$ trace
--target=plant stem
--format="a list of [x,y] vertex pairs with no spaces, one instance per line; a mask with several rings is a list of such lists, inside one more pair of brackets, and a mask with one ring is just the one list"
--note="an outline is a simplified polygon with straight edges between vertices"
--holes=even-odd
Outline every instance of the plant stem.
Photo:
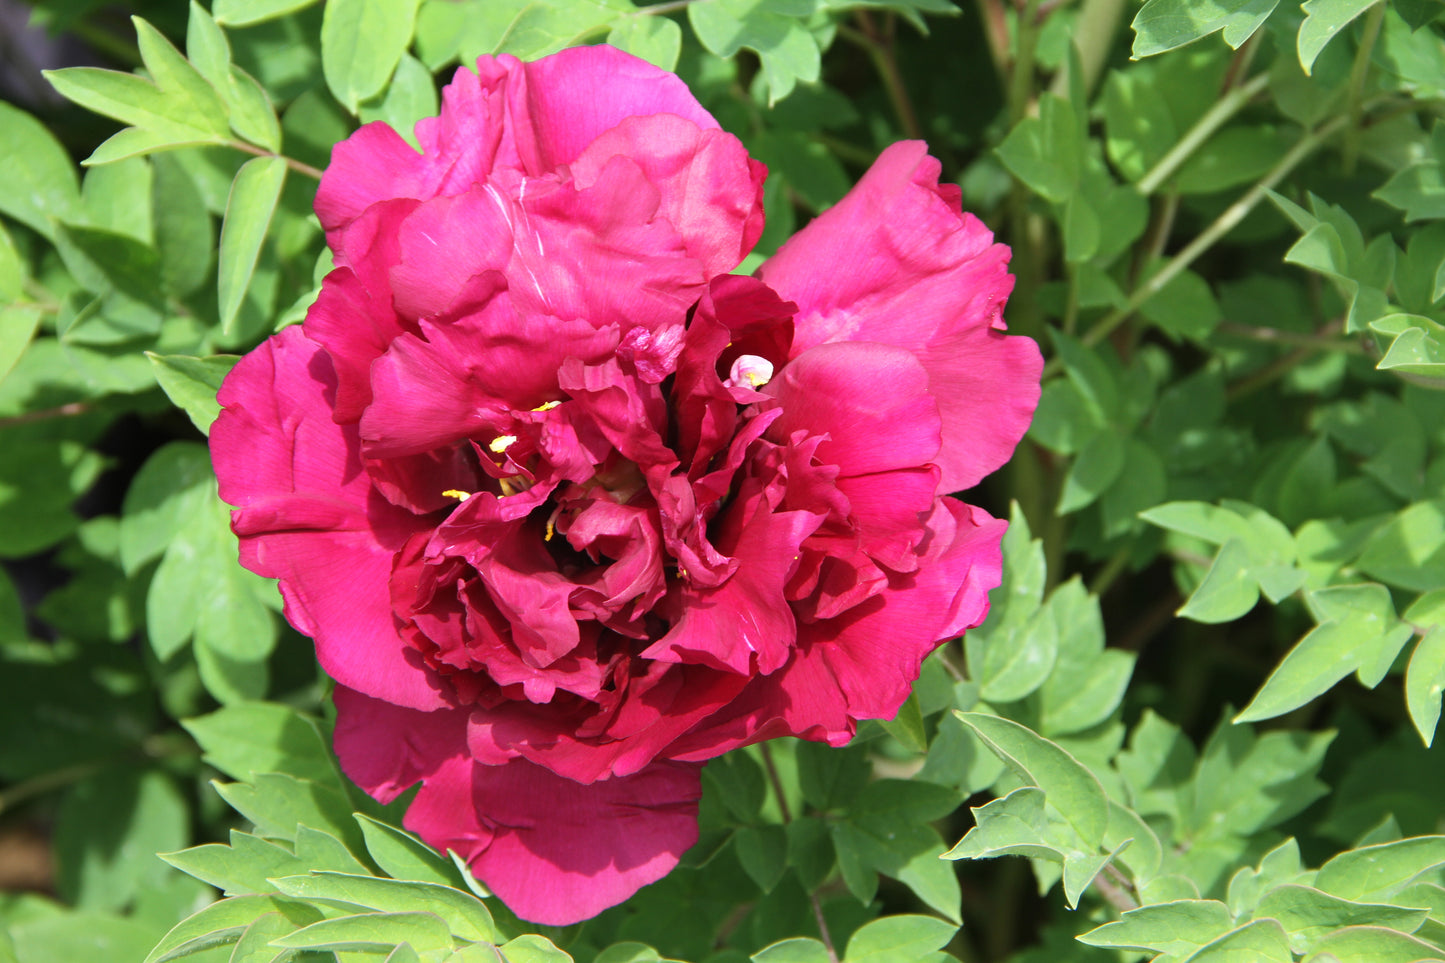
[[[770,783],[777,801],[784,825],[791,823],[792,817],[784,789],[768,744],[764,741],[758,747]],[[810,891],[809,897],[815,920],[830,963],[839,963],[839,959],[816,892]]]
[[29,798],[75,783],[104,768],[107,762],[90,762],[73,765],[41,774],[12,786],[0,793],[0,813]]
[[[1102,318],[1082,338],[1086,345],[1096,345],[1127,319],[1143,304],[1153,297],[1214,244],[1242,221],[1276,184],[1347,123],[1347,117],[1336,117],[1303,137],[1255,184],[1181,251],[1133,292],[1125,305]],[[1058,371],[1062,365],[1055,359],[1045,367],[1045,378]]]
[[83,414],[90,410],[90,406],[84,402],[71,402],[57,407],[24,413],[0,419],[0,430],[20,425],[46,420],[53,418],[74,416]]
[[[1087,97],[1100,77],[1118,32],[1118,25],[1124,6],[1123,0],[1084,0],[1075,22],[1073,40],[1078,50],[1083,92]],[[1067,99],[1069,82],[1068,69],[1058,71],[1051,84],[1050,92]]]
[[1178,170],[1180,166],[1222,126],[1268,85],[1268,74],[1260,74],[1243,85],[1230,90],[1193,125],[1187,133],[1136,183],[1136,189],[1146,196],[1153,193]]
[[861,47],[867,54],[872,62],[896,115],[902,132],[908,139],[924,139],[923,131],[904,84],[890,36],[879,32],[867,10],[858,10],[854,16],[859,28],[855,30],[839,25],[839,35]]
[[1386,4],[1381,0],[1371,7],[1366,15],[1362,38],[1353,63],[1349,80],[1348,95],[1348,110],[1350,126],[1343,148],[1343,170],[1347,176],[1354,173],[1359,151],[1359,136],[1363,114],[1363,94],[1369,66],[1380,31],[1385,11]]
[[239,140],[232,140],[227,145],[233,148],[260,157],[277,157],[284,161],[288,168],[320,181],[323,175],[323,171],[310,165],[290,157],[273,152]]
[[1002,0],[976,0],[992,60],[1002,88],[1007,88],[1009,72],[1009,32]]
[[1260,327],[1222,320],[1215,329],[1220,332],[1266,343],[1290,345],[1315,351],[1337,351],[1368,356],[1368,350],[1356,341],[1338,338],[1342,325],[1337,322],[1316,333],[1311,334],[1287,331],[1268,327]]
[[1010,126],[1015,126],[1027,114],[1029,105],[1033,98],[1033,84],[1038,31],[1038,17],[1040,0],[1028,0],[1018,16],[1016,34],[1016,51],[1013,63],[1008,95]]

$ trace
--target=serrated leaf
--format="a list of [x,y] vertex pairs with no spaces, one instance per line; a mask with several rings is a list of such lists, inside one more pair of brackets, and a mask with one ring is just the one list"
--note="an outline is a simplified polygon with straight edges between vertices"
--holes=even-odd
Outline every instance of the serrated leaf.
[[901,915],[876,919],[859,928],[849,939],[844,959],[848,963],[901,963],[920,960],[947,944],[957,930],[957,926],[933,917],[917,915]]
[[295,840],[298,824],[331,834],[341,840],[352,853],[364,852],[364,841],[359,828],[351,817],[352,809],[349,801],[337,788],[281,773],[259,774],[251,783],[213,783],[217,791],[230,805],[253,823],[261,834],[278,839]]
[[287,174],[285,162],[280,157],[258,157],[247,162],[237,174],[231,188],[221,232],[218,265],[218,303],[223,332],[229,333],[246,295]]
[[287,849],[252,835],[232,830],[229,844],[207,844],[160,855],[161,859],[185,873],[219,888],[230,897],[273,893],[275,888],[268,882],[269,877],[292,875],[305,872],[310,868]]
[[927,737],[922,713],[916,693],[911,693],[901,706],[896,716],[890,720],[882,720],[881,723],[885,730],[907,749],[917,753],[925,753],[928,747]]
[[218,23],[230,26],[247,26],[283,16],[313,5],[319,0],[215,0],[213,7],[213,15]]
[[1235,717],[1235,722],[1252,722],[1276,717],[1310,702],[1363,665],[1372,653],[1373,644],[1382,639],[1388,645],[1397,639],[1401,647],[1409,636],[1409,631],[1382,634],[1380,628],[1357,619],[1325,622],[1306,634],[1276,667],[1249,705]]
[[355,115],[361,101],[371,98],[384,88],[412,39],[419,0],[327,0],[322,24],[321,45],[323,71],[328,86],[339,102]]
[[1104,836],[1108,819],[1107,799],[1097,779],[1064,749],[1015,722],[981,713],[955,713],[970,728],[1027,784],[1037,786],[1087,843],[1098,844]]
[[1230,539],[1225,543],[1213,562],[1205,577],[1178,613],[1182,617],[1206,623],[1218,623],[1234,621],[1253,609],[1258,600],[1258,585],[1249,568],[1251,560],[1250,554],[1242,539]]
[[0,382],[12,370],[33,338],[38,328],[42,315],[38,307],[22,304],[0,306]]
[[527,934],[514,939],[499,947],[508,963],[573,963],[572,957],[559,949],[549,940],[539,935]]

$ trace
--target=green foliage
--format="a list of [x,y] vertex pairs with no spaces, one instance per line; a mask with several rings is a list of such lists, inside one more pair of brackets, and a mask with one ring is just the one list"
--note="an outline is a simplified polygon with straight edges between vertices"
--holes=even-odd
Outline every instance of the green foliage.
[[[386,0],[235,0],[137,7],[133,38],[90,5],[37,0],[37,23],[91,40],[97,64],[49,72],[54,89],[94,115],[0,102],[0,654],[0,839],[44,829],[56,897],[0,896],[0,963],[105,960],[653,963],[1190,960],[1417,960],[1445,958],[1445,842],[1436,833],[1445,786],[1436,739],[1445,682],[1445,290],[1445,25],[1433,0],[1145,0],[1127,25],[1116,3],[955,5],[941,0]],[[673,874],[592,922],[558,931],[519,922],[451,855],[398,828],[405,801],[381,808],[348,782],[331,755],[323,688],[305,643],[283,626],[276,588],[242,569],[204,446],[222,380],[240,354],[305,314],[331,264],[310,208],[319,167],[356,125],[382,119],[411,140],[452,69],[487,53],[536,58],[573,44],[605,41],[673,70],[769,170],[766,233],[740,271],[752,271],[809,217],[834,205],[888,142],[923,136],[972,209],[1014,250],[1010,330],[1037,338],[1050,359],[1032,429],[1012,467],[966,497],[1011,520],[988,620],[928,659],[911,699],[840,749],[786,739],[710,761],[704,772],[700,840]]]

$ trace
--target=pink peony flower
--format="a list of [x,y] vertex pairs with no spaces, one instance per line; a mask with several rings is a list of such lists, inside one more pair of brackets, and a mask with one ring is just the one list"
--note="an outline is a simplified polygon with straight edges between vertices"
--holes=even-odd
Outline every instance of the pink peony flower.
[[581,47],[527,65],[505,56],[456,73],[439,118],[418,123],[419,154],[383,123],[368,124],[336,148],[315,204],[337,262],[303,325],[283,330],[241,361],[224,384],[210,446],[246,567],[280,580],[290,622],[315,640],[319,661],[337,683],[335,746],[346,773],[383,802],[422,782],[405,823],[437,848],[453,848],[520,917],[560,925],[591,916],[666,874],[695,838],[700,764],[731,749],[781,735],[845,744],[860,720],[895,715],[930,650],[982,620],[999,574],[1002,522],[950,496],[1003,464],[1026,429],[1039,394],[1040,354],[1032,341],[1003,334],[1007,251],[969,214],[921,143],[894,144],[846,198],[793,238],[754,278],[730,275],[761,232],[763,168],[701,108],[678,79],[608,47]]

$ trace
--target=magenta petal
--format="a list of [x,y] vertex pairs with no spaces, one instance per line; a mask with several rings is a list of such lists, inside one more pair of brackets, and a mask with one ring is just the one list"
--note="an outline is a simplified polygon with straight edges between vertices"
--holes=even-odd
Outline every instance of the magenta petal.
[[759,269],[759,276],[783,297],[798,303],[794,352],[832,341],[876,341],[913,350],[927,371],[942,415],[941,487],[945,492],[968,487],[1006,461],[1025,430],[1037,398],[1042,359],[1029,339],[1004,337],[1001,313],[1014,280],[1006,271],[1008,252],[975,217],[959,211],[957,193],[937,185],[939,166],[921,142],[902,142],[889,148],[842,201],[814,220]]
[[681,612],[670,631],[641,655],[645,658],[666,662],[694,662],[741,674],[770,674],[787,661],[797,631],[794,617],[783,591],[796,566],[800,544],[820,525],[821,517],[805,511],[770,513],[760,499],[753,515],[733,539],[724,535],[719,547],[739,560],[736,569],[726,581],[714,588],[682,588],[675,601]]
[[378,121],[364,125],[349,137],[336,145],[317,191],[315,209],[324,229],[330,234],[344,227],[374,203],[397,198],[419,198],[427,195],[423,193],[428,162],[386,123]]
[[278,334],[241,360],[228,376],[217,398],[224,407],[209,436],[222,499],[235,506],[232,525],[241,539],[241,562],[258,574],[279,579],[288,619],[298,630],[315,638],[318,657],[329,674],[341,683],[372,696],[412,708],[431,709],[445,704],[438,683],[397,635],[393,624],[388,587],[394,553],[411,534],[426,527],[416,517],[391,505],[374,492],[361,469],[355,428],[335,425],[327,400],[336,383],[328,356],[294,326]]
[[807,658],[822,658],[847,699],[850,714],[854,719],[892,718],[908,695],[925,658],[937,645],[982,622],[988,611],[988,592],[1001,582],[1000,542],[1007,524],[961,502],[945,496],[926,521],[930,537],[917,572],[897,578],[889,589],[833,620],[799,628]]
[[535,143],[527,162],[530,173],[553,169],[576,160],[594,140],[629,117],[673,113],[702,129],[717,129],[719,125],[697,101],[685,84],[675,75],[608,45],[573,47],[525,65],[525,91],[513,85],[512,117],[530,119]]
[[472,802],[487,823],[496,826],[491,844],[470,856],[470,868],[515,914],[531,922],[563,926],[584,920],[629,898],[636,890],[665,876],[697,838],[697,804],[700,797],[700,766],[659,762],[633,775],[582,785],[520,759],[501,766],[478,765],[473,769]]
[[467,711],[452,709],[423,712],[401,707],[367,696],[343,686],[337,686],[332,694],[337,713],[333,742],[342,769],[358,786],[383,803],[390,802],[418,781],[432,776],[450,759],[467,756]]
[[822,463],[838,465],[845,476],[920,467],[931,463],[939,453],[940,424],[938,406],[929,390],[929,377],[911,351],[885,344],[842,342],[819,345],[794,358],[764,390],[781,402],[783,413],[770,428],[767,436],[782,443],[798,431],[830,437],[817,446],[816,455]]
[[718,130],[707,130],[672,113],[626,118],[616,127],[600,135],[570,166],[578,187],[591,186],[610,157],[621,156],[632,159],[661,195],[660,212],[677,230],[689,255],[702,262],[709,276],[725,274],[738,264],[751,248],[762,229],[762,188],[765,169],[748,158],[747,150],[735,136]]

